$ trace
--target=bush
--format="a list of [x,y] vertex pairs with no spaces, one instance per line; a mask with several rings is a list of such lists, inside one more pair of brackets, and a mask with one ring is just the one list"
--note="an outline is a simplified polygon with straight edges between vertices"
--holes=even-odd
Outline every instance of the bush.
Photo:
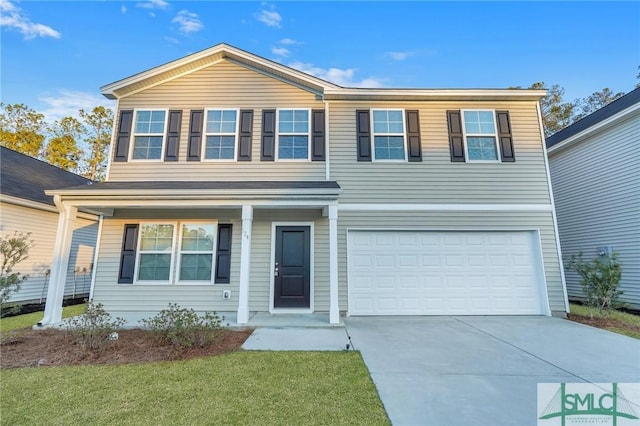
[[163,309],[155,316],[151,318],[140,320],[144,327],[149,329],[162,339],[171,343],[172,345],[184,348],[195,346],[204,347],[216,340],[222,331],[222,322],[225,318],[221,318],[214,312],[205,312],[204,316],[200,316],[192,309],[182,308],[177,304],[170,303],[168,309]]
[[15,265],[27,259],[29,250],[33,244],[33,240],[30,240],[31,233],[22,233],[17,231],[11,236],[2,236],[0,239],[0,253],[1,257],[0,264],[0,309],[3,310],[7,307],[6,303],[12,293],[19,291],[21,283],[29,277],[18,272],[12,272]]
[[86,312],[79,316],[68,319],[68,330],[73,335],[77,342],[85,351],[98,352],[107,346],[113,339],[112,337],[115,331],[121,328],[126,322],[123,318],[118,318],[112,320],[111,315],[106,312],[102,304],[95,304],[89,300],[86,308]]
[[598,309],[599,313],[606,315],[612,310],[622,306],[623,305],[618,297],[624,293],[618,287],[622,272],[622,266],[618,259],[618,252],[613,252],[611,256],[602,257],[596,257],[592,262],[584,261],[582,251],[577,256],[573,255],[566,263],[567,269],[576,271],[581,277],[581,282],[586,298],[586,303],[589,308],[591,318],[593,318],[593,309]]

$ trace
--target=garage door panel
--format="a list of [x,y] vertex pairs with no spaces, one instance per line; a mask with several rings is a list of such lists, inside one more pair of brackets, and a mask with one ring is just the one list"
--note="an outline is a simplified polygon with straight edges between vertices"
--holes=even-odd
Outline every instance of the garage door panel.
[[528,231],[500,232],[454,232],[350,231],[348,257],[349,289],[349,314],[354,315],[445,315],[542,314],[541,287],[545,283],[537,282],[541,266],[539,257],[535,255],[534,233]]

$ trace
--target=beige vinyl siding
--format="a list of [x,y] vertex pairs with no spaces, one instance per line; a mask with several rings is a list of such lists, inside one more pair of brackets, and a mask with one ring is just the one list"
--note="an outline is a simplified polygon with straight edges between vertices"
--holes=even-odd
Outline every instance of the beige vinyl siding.
[[[183,110],[178,162],[145,161],[111,162],[108,180],[113,181],[181,180],[325,180],[325,162],[292,161],[260,161],[261,143],[262,109],[289,108],[324,109],[324,103],[311,93],[227,61],[223,61],[203,69],[147,89],[119,100],[119,110],[153,108]],[[209,108],[253,109],[252,162],[238,162],[186,161],[188,144],[190,110],[200,110]]]
[[338,246],[339,280],[340,286],[339,295],[341,312],[347,310],[347,229],[376,230],[432,230],[436,231],[455,230],[459,231],[468,230],[497,230],[501,231],[516,230],[539,230],[541,239],[542,255],[550,307],[553,312],[565,312],[563,288],[560,273],[560,269],[551,213],[493,212],[488,213],[484,212],[392,212],[350,212],[340,211],[338,219]]
[[[598,133],[570,147],[550,153],[550,166],[562,252],[565,257],[583,252],[586,259],[591,259],[597,256],[597,247],[610,246],[619,253],[619,258],[623,265],[620,289],[624,291],[623,299],[640,309],[640,112],[613,127]],[[568,293],[571,298],[582,298],[582,291],[579,276],[570,270],[566,275]]]
[[[0,209],[2,213],[1,224],[1,231],[3,236],[11,235],[16,231],[26,233],[31,233],[33,244],[28,253],[28,258],[15,267],[14,271],[29,275],[28,279],[22,283],[20,292],[11,295],[10,302],[17,302],[42,303],[46,299],[49,280],[46,272],[51,269],[58,222],[58,213],[1,202]],[[88,295],[91,281],[91,270],[98,229],[98,222],[77,217],[73,234],[65,287],[65,298]]]
[[[331,179],[337,181],[343,189],[340,199],[341,203],[504,203],[549,204],[550,199],[536,105],[535,101],[507,102],[503,101],[489,102],[460,101],[456,102],[331,102],[329,106],[330,116],[330,153]],[[372,108],[398,108],[419,110],[423,162],[357,162],[355,110]],[[451,109],[488,109],[509,111],[516,161],[512,163],[452,163],[450,157],[446,111]]]

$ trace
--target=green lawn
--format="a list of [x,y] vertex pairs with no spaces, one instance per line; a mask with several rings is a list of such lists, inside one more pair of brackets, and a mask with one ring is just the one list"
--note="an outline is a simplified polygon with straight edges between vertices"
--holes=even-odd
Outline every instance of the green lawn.
[[[615,324],[604,323],[601,328],[614,332],[638,339],[640,339],[640,315],[636,315],[620,311],[612,311],[605,317],[598,314],[597,310],[594,310],[594,319],[605,319],[615,321]],[[588,307],[580,304],[570,303],[570,310],[571,314],[589,318],[590,316]],[[593,324],[594,326],[598,326],[597,324]]]
[[[44,312],[40,311],[27,314],[10,317],[0,318],[0,331],[9,331],[22,328],[30,327],[42,320]],[[80,315],[86,310],[86,304],[79,304],[81,305],[76,305],[64,307],[62,316],[63,318]]]
[[62,425],[113,424],[158,425],[243,424],[332,424],[388,425],[389,421],[359,352],[269,352],[241,351],[223,355],[178,362],[151,363],[136,365],[29,368],[0,371],[0,405],[2,409],[1,424],[58,424]]

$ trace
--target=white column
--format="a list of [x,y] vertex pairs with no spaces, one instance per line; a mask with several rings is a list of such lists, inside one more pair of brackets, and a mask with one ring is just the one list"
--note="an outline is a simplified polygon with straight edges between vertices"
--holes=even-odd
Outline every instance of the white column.
[[249,298],[250,261],[251,245],[251,237],[253,213],[253,207],[250,205],[244,205],[242,208],[242,226],[241,247],[240,270],[239,295],[237,318],[237,324],[246,324],[249,319]]
[[328,207],[329,227],[329,262],[330,296],[330,324],[339,324],[340,320],[339,307],[339,298],[338,294],[339,290],[338,283],[338,254],[337,231],[337,227],[338,209],[337,205],[332,205]]
[[72,239],[77,211],[76,207],[58,204],[59,209],[59,216],[56,239],[54,246],[53,261],[51,269],[50,278],[43,320],[38,325],[45,326],[60,323],[62,319],[62,307],[71,247]]

